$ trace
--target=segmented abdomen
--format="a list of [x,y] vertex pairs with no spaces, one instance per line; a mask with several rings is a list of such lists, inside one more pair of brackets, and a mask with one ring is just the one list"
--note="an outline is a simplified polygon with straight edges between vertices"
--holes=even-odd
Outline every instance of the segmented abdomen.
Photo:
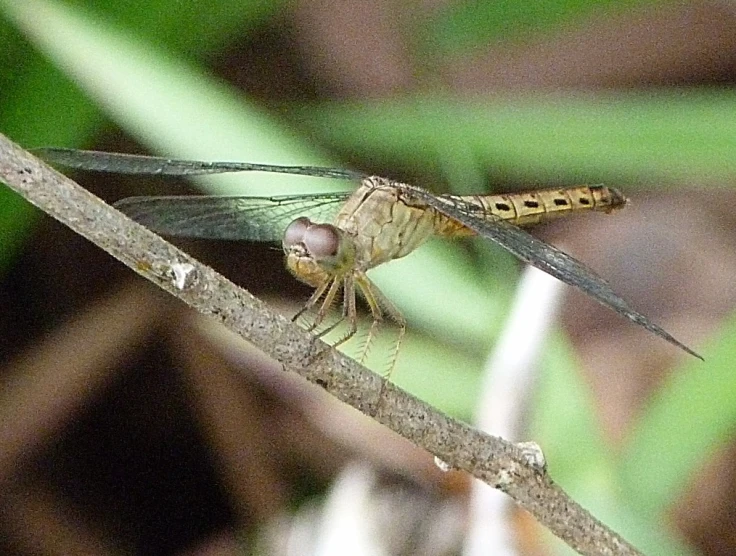
[[[533,225],[571,214],[586,211],[595,211],[610,212],[626,205],[627,200],[619,190],[601,185],[586,186],[541,190],[518,193],[491,195],[476,195],[460,197],[463,201],[477,206],[481,210],[474,216],[479,216],[486,213],[511,222],[519,226]],[[443,217],[437,224],[436,233],[443,235],[472,235],[472,232],[453,220]]]

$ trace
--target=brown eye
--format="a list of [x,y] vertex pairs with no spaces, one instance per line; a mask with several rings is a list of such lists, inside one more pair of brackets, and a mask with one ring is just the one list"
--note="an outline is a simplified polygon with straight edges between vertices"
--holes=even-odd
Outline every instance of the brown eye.
[[317,260],[328,257],[333,257],[337,255],[340,245],[341,236],[338,231],[334,226],[327,224],[310,225],[304,236],[303,241],[309,253]]
[[306,217],[301,217],[292,221],[287,227],[284,233],[282,244],[283,248],[286,249],[303,242],[305,234],[308,229],[312,224],[310,220]]

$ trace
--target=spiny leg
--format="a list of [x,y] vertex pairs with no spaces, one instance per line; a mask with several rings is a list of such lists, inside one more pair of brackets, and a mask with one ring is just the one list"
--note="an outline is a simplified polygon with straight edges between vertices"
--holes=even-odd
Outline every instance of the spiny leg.
[[[311,332],[321,325],[329,310],[334,302],[335,297],[340,289],[340,282],[338,278],[331,279],[331,284],[327,293],[318,311],[312,324],[307,329],[307,331]],[[322,331],[316,336],[320,337],[327,333],[326,331]],[[331,327],[328,328],[328,332],[331,328]],[[339,323],[341,319],[337,321]]]
[[[298,319],[308,311],[313,308],[322,296],[332,281],[328,279],[318,286],[308,300],[304,305],[292,318],[292,322],[297,322]],[[311,330],[315,327],[313,326],[308,330]]]
[[[347,318],[349,322],[349,329],[344,335],[325,349],[321,350],[312,361],[325,356],[330,350],[330,348],[336,348],[341,344],[353,337],[357,330],[357,315],[354,280],[352,274],[347,274],[343,281],[343,288],[344,296],[342,316],[334,323],[317,334],[315,338],[320,338],[332,331]],[[323,309],[326,303],[328,308],[332,303],[336,294],[339,289],[339,282],[336,277],[321,308]],[[316,319],[323,319],[325,315],[318,315]]]
[[[366,354],[372,339],[370,335],[375,333],[380,326],[384,313],[400,327],[389,364],[389,368],[386,377],[389,378],[396,364],[401,344],[405,335],[407,326],[406,320],[400,312],[395,306],[373,283],[368,277],[365,274],[357,276],[357,283],[365,295],[374,316],[374,322],[369,333],[369,338],[366,345]],[[381,319],[376,319],[376,314],[380,315]]]
[[[345,319],[346,312],[345,309],[345,304],[343,301],[343,309],[341,314],[339,318],[337,318],[335,322],[328,326],[316,335],[321,338],[325,336],[331,332],[339,326]],[[331,306],[334,301],[334,295],[333,298],[330,302]]]
[[387,377],[389,377],[397,362],[398,357],[401,345],[407,330],[407,323],[405,318],[392,302],[388,298],[384,296],[382,292],[378,291],[378,301],[384,310],[397,325],[399,329],[391,359],[389,365],[389,369]]
[[335,348],[352,338],[355,334],[357,330],[357,315],[355,289],[355,283],[353,275],[349,273],[345,276],[343,284],[343,316],[327,330],[329,331],[333,330],[340,323],[347,319],[349,328],[345,334],[332,344],[332,347]]
[[[312,295],[299,312],[294,315],[291,320],[295,322],[303,315],[314,307],[324,294],[328,287],[330,288],[317,313],[305,329],[308,332],[314,332],[322,323],[330,307],[334,301],[334,297],[339,289],[340,284],[338,278],[332,278],[326,280],[316,288]],[[340,323],[344,318],[340,318],[337,322],[315,336],[318,338],[326,334]]]
[[[340,280],[337,278],[331,278],[324,281],[315,291],[305,305],[291,320],[296,321],[300,316],[314,307],[327,289],[327,293],[312,323],[305,329],[309,332],[313,332],[321,324],[330,308],[340,287]],[[328,345],[318,351],[310,360],[307,364],[313,364],[318,360],[325,356],[332,347]],[[314,341],[317,342],[319,338],[328,333],[344,319],[344,316],[325,330],[314,336]]]
[[371,346],[376,335],[383,321],[383,312],[380,305],[377,300],[370,282],[365,276],[360,276],[357,281],[359,287],[371,311],[372,321],[368,334],[361,349],[358,361],[363,364],[367,357]]

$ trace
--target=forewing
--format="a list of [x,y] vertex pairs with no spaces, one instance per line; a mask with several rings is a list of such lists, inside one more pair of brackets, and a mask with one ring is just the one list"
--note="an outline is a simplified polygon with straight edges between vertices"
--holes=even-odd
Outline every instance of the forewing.
[[351,193],[338,193],[264,197],[224,196],[178,196],[132,197],[117,202],[114,206],[137,222],[158,233],[180,237],[268,242],[281,242],[283,233],[288,224],[297,217],[306,216],[318,223],[331,222],[339,209]]
[[676,339],[667,332],[631,307],[625,300],[615,293],[607,282],[584,264],[553,246],[531,235],[515,225],[496,217],[490,217],[484,213],[482,219],[478,213],[479,208],[451,195],[437,197],[417,187],[400,185],[408,194],[467,227],[483,237],[495,242],[523,261],[544,271],[567,284],[578,288],[599,302],[692,355],[701,359],[702,357]]
[[172,176],[188,176],[256,171],[352,180],[360,180],[366,176],[362,173],[335,168],[311,166],[287,166],[240,162],[217,162],[171,159],[163,157],[60,148],[38,148],[31,151],[48,162],[69,168],[98,172],[125,174]]

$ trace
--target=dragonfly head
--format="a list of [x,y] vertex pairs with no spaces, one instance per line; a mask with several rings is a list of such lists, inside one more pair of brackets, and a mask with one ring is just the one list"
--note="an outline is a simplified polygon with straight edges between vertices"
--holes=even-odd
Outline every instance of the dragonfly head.
[[353,268],[355,261],[355,246],[353,241],[345,232],[330,224],[318,224],[314,223],[306,217],[300,217],[291,222],[284,232],[282,243],[288,268],[296,277],[311,285],[321,284],[328,278],[344,274]]

